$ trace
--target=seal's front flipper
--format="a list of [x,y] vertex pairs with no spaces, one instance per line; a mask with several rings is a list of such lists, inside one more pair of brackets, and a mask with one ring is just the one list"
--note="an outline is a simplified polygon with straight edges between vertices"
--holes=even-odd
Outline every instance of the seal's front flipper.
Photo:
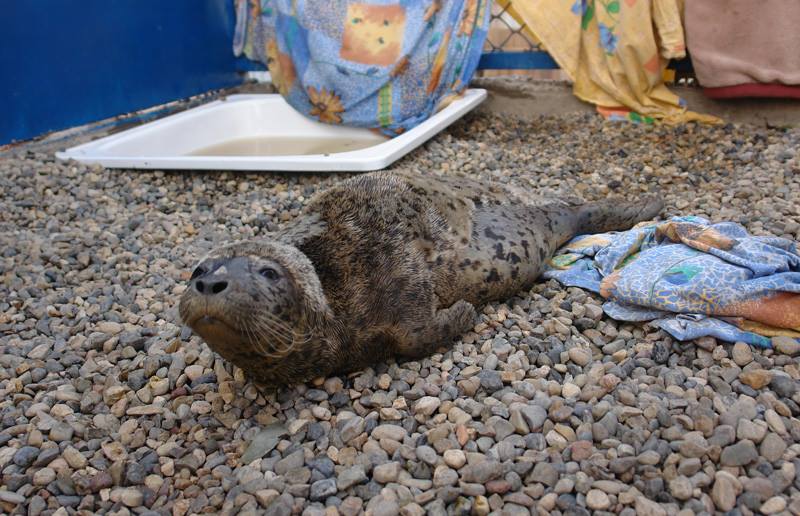
[[396,350],[397,354],[408,357],[421,357],[429,355],[440,346],[449,344],[451,340],[462,335],[474,325],[474,320],[477,313],[473,305],[461,299],[448,308],[437,310],[434,316],[426,325],[416,329],[409,334],[407,343]]

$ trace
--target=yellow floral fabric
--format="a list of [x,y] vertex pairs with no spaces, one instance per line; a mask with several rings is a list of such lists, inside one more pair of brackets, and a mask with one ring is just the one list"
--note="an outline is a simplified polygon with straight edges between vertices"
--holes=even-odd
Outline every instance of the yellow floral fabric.
[[602,115],[610,119],[623,119],[649,123],[655,120],[671,123],[694,121],[716,123],[721,121],[715,117],[688,111],[684,101],[667,88],[662,78],[669,59],[685,57],[685,43],[681,19],[682,5],[678,0],[499,0],[500,4],[509,7],[508,12],[527,27],[542,44],[573,82],[575,95],[585,101],[595,104]]

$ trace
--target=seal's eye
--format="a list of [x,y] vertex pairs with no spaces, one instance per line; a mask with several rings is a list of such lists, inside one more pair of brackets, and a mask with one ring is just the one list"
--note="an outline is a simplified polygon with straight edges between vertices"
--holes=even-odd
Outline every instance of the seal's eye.
[[274,269],[269,267],[266,267],[259,270],[259,274],[264,277],[272,281],[277,280],[279,276],[278,272]]
[[204,275],[206,272],[205,268],[201,266],[199,266],[192,272],[190,280],[193,280],[200,276]]

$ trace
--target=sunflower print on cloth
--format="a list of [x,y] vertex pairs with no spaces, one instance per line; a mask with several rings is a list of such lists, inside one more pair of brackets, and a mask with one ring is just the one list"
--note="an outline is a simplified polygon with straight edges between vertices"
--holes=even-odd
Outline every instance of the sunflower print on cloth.
[[234,52],[267,65],[278,90],[296,110],[323,123],[371,128],[392,137],[417,126],[464,91],[476,69],[488,29],[491,0],[410,0],[358,1],[336,0],[233,0],[236,6],[237,24],[234,40]]
[[782,238],[750,236],[741,225],[728,222],[712,224],[701,217],[674,217],[666,222],[641,224],[626,232],[576,237],[559,251],[550,261],[543,277],[556,279],[565,285],[583,287],[599,293],[606,299],[604,310],[612,318],[631,321],[652,321],[681,340],[709,335],[728,341],[740,340],[768,348],[771,335],[796,336],[800,330],[800,257],[795,243]]
[[332,124],[337,124],[341,123],[341,117],[338,115],[344,111],[341,103],[341,99],[335,94],[322,89],[318,90],[313,87],[308,87],[308,97],[312,107],[309,112],[310,115],[317,118],[322,122]]

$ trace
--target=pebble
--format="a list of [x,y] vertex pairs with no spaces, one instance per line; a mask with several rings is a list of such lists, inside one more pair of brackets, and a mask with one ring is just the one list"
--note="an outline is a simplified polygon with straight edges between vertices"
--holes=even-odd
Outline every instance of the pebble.
[[[313,483],[310,488],[310,499],[313,501],[324,501],[329,497],[335,495],[338,491],[337,485],[335,479],[330,478],[319,480]],[[261,504],[268,507],[269,502]],[[276,497],[280,493],[274,491]]]
[[791,356],[794,356],[800,354],[800,341],[791,337],[781,336],[772,337],[772,342],[773,346],[777,352]]
[[797,392],[797,381],[788,376],[782,375],[774,375],[770,383],[771,388],[779,397],[790,398]]
[[96,325],[96,330],[102,333],[110,334],[111,335],[115,335],[122,332],[124,328],[121,324],[116,322],[110,321],[101,321]]
[[397,480],[401,470],[401,465],[397,462],[392,462],[384,464],[376,466],[373,470],[372,476],[375,481],[385,484],[398,481]]
[[550,487],[555,485],[558,479],[558,473],[554,467],[547,463],[540,462],[535,465],[528,479],[533,482],[538,482]]
[[13,463],[21,468],[25,468],[31,465],[39,454],[39,449],[35,447],[29,446],[23,446],[16,451],[13,456]]
[[135,488],[127,488],[123,489],[119,496],[119,500],[125,505],[129,507],[137,507],[141,506],[144,500],[144,494],[139,490]]
[[401,443],[407,434],[406,430],[402,427],[398,425],[393,425],[387,424],[385,425],[380,425],[373,429],[371,436],[374,440],[390,439]]
[[657,503],[642,496],[637,496],[635,499],[635,508],[637,516],[667,516],[667,511]]
[[430,416],[438,409],[442,402],[438,398],[431,396],[424,396],[417,401],[414,405],[415,414],[416,413],[426,416]]
[[288,431],[280,424],[275,424],[268,427],[256,434],[241,458],[241,463],[248,464],[254,460],[262,457],[276,447],[279,442],[279,437]]
[[565,383],[562,387],[562,393],[563,397],[568,399],[572,398],[576,398],[581,392],[580,388],[576,385],[571,383]]
[[679,476],[669,481],[669,489],[671,494],[677,499],[683,501],[690,499],[693,493],[693,487],[691,482],[686,476]]
[[[800,513],[797,499],[799,342],[775,336],[772,351],[706,338],[680,343],[652,325],[611,320],[604,314],[602,297],[544,279],[513,298],[479,307],[474,327],[458,341],[417,360],[384,360],[362,370],[268,393],[181,326],[174,307],[198,258],[220,242],[258,238],[290,221],[315,193],[340,181],[346,174],[281,174],[110,170],[52,159],[56,145],[44,141],[10,147],[0,159],[3,210],[0,263],[4,291],[0,299],[0,512],[15,514],[196,514],[405,514],[619,514]],[[799,130],[738,125],[607,124],[591,113],[523,120],[473,112],[391,167],[417,173],[479,175],[517,188],[537,202],[566,194],[596,201],[616,194],[633,200],[655,191],[666,201],[663,217],[689,214],[744,223],[753,234],[800,237],[800,176],[794,150],[800,146]]]
[[68,424],[64,423],[60,423],[53,426],[50,431],[48,435],[49,439],[55,442],[62,442],[71,440],[74,433],[73,428]]
[[641,464],[648,465],[658,465],[661,461],[661,456],[657,451],[653,450],[648,450],[643,452],[637,457],[637,461]]
[[592,355],[590,350],[582,348],[574,347],[569,349],[568,355],[570,360],[579,366],[583,367],[589,364],[592,359]]
[[716,474],[711,494],[712,499],[718,510],[725,512],[730,511],[735,505],[739,489],[737,488],[738,480],[729,473],[719,470]]
[[457,484],[459,476],[457,472],[444,465],[440,465],[435,468],[433,475],[433,485],[436,487],[442,487]]
[[766,515],[776,514],[781,512],[785,509],[787,505],[786,501],[783,497],[779,496],[774,496],[765,502],[760,508],[760,512]]
[[255,495],[256,499],[260,505],[264,507],[268,507],[280,496],[280,492],[276,490],[272,489],[264,489],[256,491]]
[[337,477],[337,486],[340,491],[346,490],[352,486],[366,482],[368,479],[362,466],[352,466],[341,471]]
[[725,466],[743,466],[749,464],[757,459],[758,453],[752,440],[745,439],[723,449],[720,458],[720,463]]
[[289,472],[297,469],[303,466],[305,460],[303,450],[298,450],[283,458],[275,463],[274,470],[278,475],[284,475]]
[[205,368],[201,365],[195,364],[186,367],[184,371],[189,381],[194,381],[203,375]]
[[757,390],[761,389],[769,384],[772,378],[772,373],[769,371],[761,369],[745,371],[738,376],[741,382]]
[[503,468],[498,462],[490,460],[486,460],[474,463],[465,466],[459,471],[461,479],[465,482],[483,484],[498,477],[502,474]]
[[611,506],[611,502],[607,494],[600,490],[596,489],[590,489],[586,494],[586,503],[589,508],[593,510],[606,510]]
[[491,509],[487,498],[483,496],[479,495],[475,499],[473,506],[473,514],[476,516],[484,516],[488,515]]
[[438,455],[436,451],[429,446],[423,445],[416,448],[416,457],[420,460],[430,465],[435,465],[438,460]]
[[459,450],[452,449],[450,450],[445,450],[443,454],[443,459],[446,464],[450,467],[457,470],[461,468],[466,462],[466,457],[463,451]]
[[26,497],[10,491],[4,490],[0,490],[0,501],[10,504],[17,505],[22,503],[26,501]]
[[478,375],[480,381],[480,385],[488,392],[493,393],[503,388],[503,383],[501,375],[496,371],[483,369]]
[[548,417],[547,411],[543,407],[536,405],[527,405],[520,408],[520,412],[531,431],[537,431],[542,428]]
[[41,486],[46,486],[53,482],[56,478],[56,472],[52,469],[48,467],[45,467],[38,470],[33,476],[33,481],[34,485]]
[[344,443],[348,443],[360,435],[364,430],[367,422],[362,418],[357,416],[346,420],[339,433],[340,437]]
[[767,424],[763,421],[758,421],[740,420],[737,429],[737,439],[748,439],[757,444],[763,440],[767,432]]
[[769,432],[761,443],[759,450],[760,455],[769,462],[776,462],[782,457],[787,447],[787,445],[783,438],[777,434]]
[[743,342],[736,342],[733,347],[731,353],[733,361],[739,366],[742,367],[752,362],[754,358],[753,353],[749,345]]
[[787,429],[782,418],[775,411],[771,409],[767,409],[764,413],[764,418],[769,428],[773,431],[781,435],[786,435]]

